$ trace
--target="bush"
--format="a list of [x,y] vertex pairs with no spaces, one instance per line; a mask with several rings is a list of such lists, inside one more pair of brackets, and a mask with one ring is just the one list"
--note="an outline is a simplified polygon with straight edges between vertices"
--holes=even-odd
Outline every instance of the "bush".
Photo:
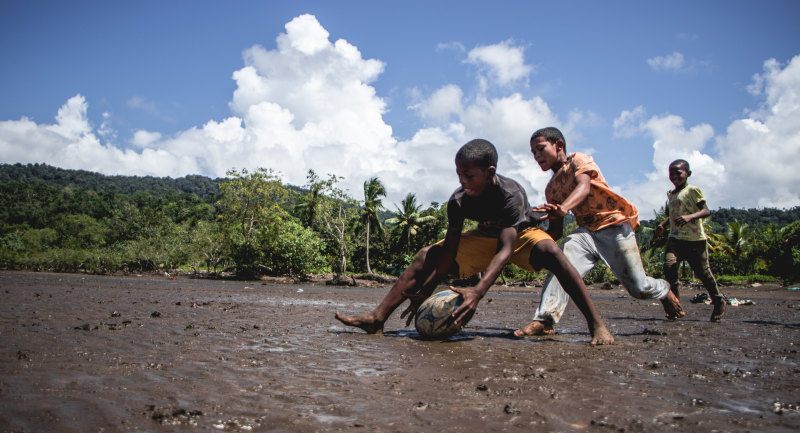
[[544,270],[536,272],[532,272],[519,267],[513,264],[509,264],[502,270],[502,275],[508,282],[537,281],[542,282],[548,273]]
[[592,270],[589,271],[584,278],[584,280],[587,285],[609,281],[613,280],[615,278],[613,274],[609,268],[602,261],[598,261]]
[[273,272],[279,274],[289,274],[293,275],[320,272],[325,270],[326,261],[323,252],[325,246],[324,241],[311,230],[292,220],[287,220],[282,223],[278,229],[280,235],[272,237],[272,242],[266,245],[264,265]]
[[641,258],[646,275],[655,278],[664,278],[663,266],[665,253],[663,247],[661,248],[653,248],[641,251]]

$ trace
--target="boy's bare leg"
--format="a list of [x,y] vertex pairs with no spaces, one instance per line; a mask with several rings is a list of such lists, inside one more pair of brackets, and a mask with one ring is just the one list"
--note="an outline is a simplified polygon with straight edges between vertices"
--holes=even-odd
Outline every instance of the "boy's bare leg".
[[[613,344],[614,338],[606,327],[589,296],[588,291],[582,278],[577,271],[569,262],[559,247],[553,241],[545,240],[536,244],[531,255],[531,262],[552,272],[567,293],[585,317],[592,337],[591,344],[596,345]],[[523,333],[530,327],[537,328],[537,323],[542,323],[536,321],[517,331],[513,334]],[[543,330],[547,328],[542,324]]]
[[675,283],[677,284],[670,284],[670,291],[674,294],[676,298],[680,299],[680,296],[679,283]]
[[384,324],[393,311],[407,299],[420,292],[424,294],[435,286],[436,282],[432,275],[436,254],[428,254],[433,247],[429,247],[422,250],[417,254],[412,262],[401,275],[381,302],[372,312],[366,314],[345,316],[338,312],[335,313],[335,318],[346,325],[360,328],[370,334],[382,334]]

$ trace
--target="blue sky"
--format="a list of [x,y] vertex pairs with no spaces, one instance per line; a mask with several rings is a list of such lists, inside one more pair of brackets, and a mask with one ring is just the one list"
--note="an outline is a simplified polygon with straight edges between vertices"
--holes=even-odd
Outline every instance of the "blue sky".
[[345,177],[341,184],[353,198],[361,198],[363,181],[377,175],[390,191],[385,203],[390,210],[410,191],[424,204],[445,201],[457,184],[452,156],[462,143],[479,136],[495,143],[501,155],[498,171],[523,183],[533,204],[541,203],[549,173],[541,172],[529,153],[528,140],[534,129],[553,125],[565,131],[569,150],[592,154],[612,186],[636,204],[646,220],[665,200],[667,163],[678,158],[689,159],[694,171],[690,180],[705,191],[710,207],[791,207],[800,205],[800,96],[800,6],[798,1],[564,1],[502,1],[315,2],[213,1],[2,1],[0,9],[0,163],[40,163],[105,173],[179,177],[190,173],[222,178],[228,169],[272,168],[289,184],[303,185],[308,170]]

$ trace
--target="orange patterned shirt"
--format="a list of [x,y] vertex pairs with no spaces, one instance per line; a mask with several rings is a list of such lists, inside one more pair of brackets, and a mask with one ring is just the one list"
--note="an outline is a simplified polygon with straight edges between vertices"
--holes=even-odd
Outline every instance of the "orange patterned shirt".
[[565,164],[552,176],[545,189],[545,195],[548,203],[561,204],[577,186],[576,178],[578,174],[584,173],[590,176],[590,191],[585,200],[571,210],[575,217],[578,225],[592,231],[629,221],[634,231],[639,224],[637,208],[627,200],[610,189],[599,168],[594,162],[592,157],[581,153],[572,153]]

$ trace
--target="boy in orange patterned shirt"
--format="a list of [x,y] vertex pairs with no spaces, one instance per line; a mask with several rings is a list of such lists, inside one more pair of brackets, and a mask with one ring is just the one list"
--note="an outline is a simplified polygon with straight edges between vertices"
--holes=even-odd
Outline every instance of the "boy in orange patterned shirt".
[[[565,140],[561,131],[553,127],[537,130],[531,137],[530,146],[535,159],[543,171],[552,170],[553,175],[545,190],[547,203],[533,210],[547,213],[542,219],[549,220],[548,233],[556,240],[563,235],[564,216],[570,211],[575,215],[578,229],[563,240],[562,247],[564,254],[583,278],[599,260],[603,260],[632,296],[639,299],[660,299],[668,318],[672,320],[685,316],[679,300],[671,291],[667,281],[648,277],[643,268],[634,231],[639,224],[638,211],[631,203],[611,190],[598,167],[590,156],[580,153],[567,154]],[[545,280],[541,296],[542,300],[536,312],[532,323],[513,332],[517,336],[553,334],[553,324],[558,322],[570,299],[550,273]]]

